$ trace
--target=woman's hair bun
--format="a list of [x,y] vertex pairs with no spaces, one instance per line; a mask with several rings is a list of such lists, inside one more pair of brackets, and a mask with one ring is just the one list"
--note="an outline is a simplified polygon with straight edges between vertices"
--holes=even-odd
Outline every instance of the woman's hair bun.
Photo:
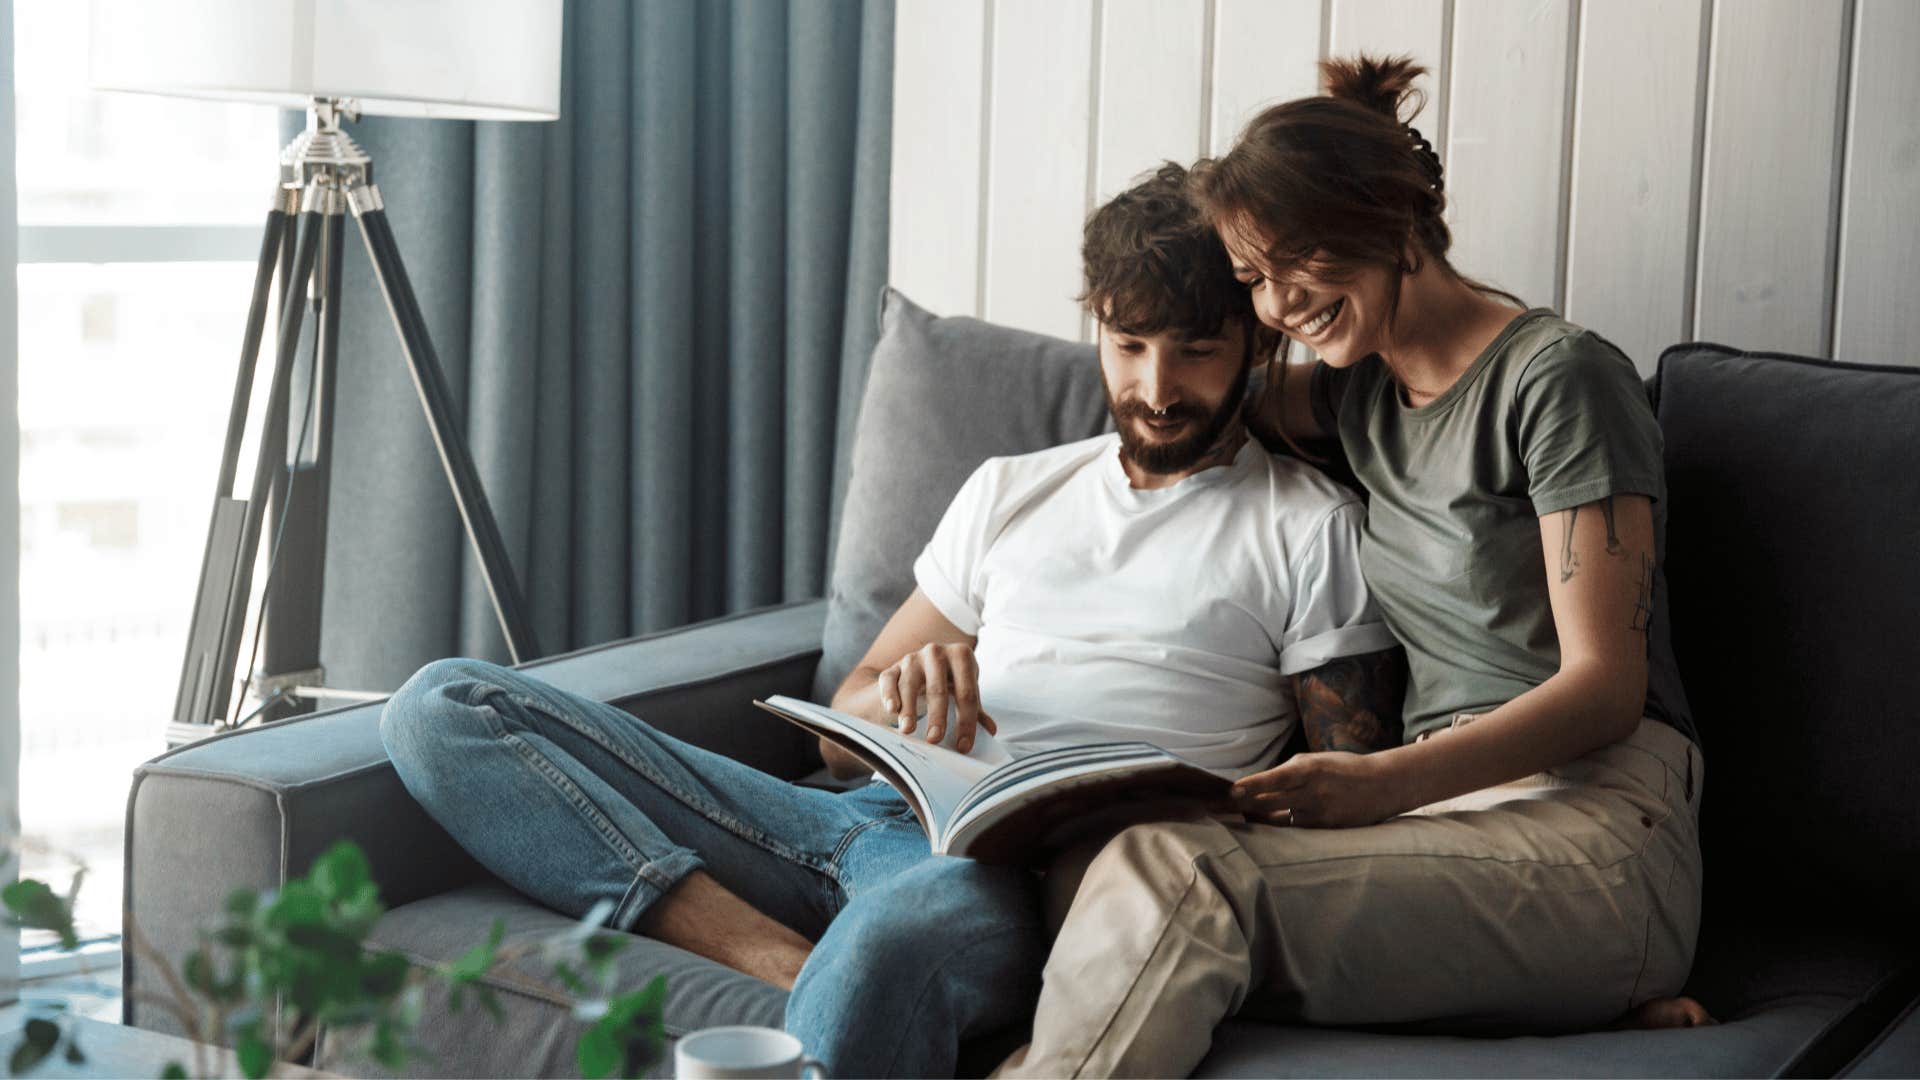
[[1401,108],[1410,98],[1416,102],[1409,114],[1417,114],[1425,101],[1425,94],[1414,86],[1415,80],[1428,71],[1409,56],[1372,56],[1360,54],[1345,58],[1330,58],[1320,62],[1321,78],[1327,97],[1352,101],[1370,110],[1383,114],[1396,123],[1404,123]]

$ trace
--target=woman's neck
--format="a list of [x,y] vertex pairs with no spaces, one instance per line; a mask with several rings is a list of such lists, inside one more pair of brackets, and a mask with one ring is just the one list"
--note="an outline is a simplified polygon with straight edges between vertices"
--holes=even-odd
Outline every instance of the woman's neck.
[[1403,278],[1394,342],[1381,356],[1401,387],[1403,400],[1414,408],[1432,402],[1455,383],[1519,312],[1511,305],[1481,293],[1439,264],[1438,260],[1427,258],[1419,272]]

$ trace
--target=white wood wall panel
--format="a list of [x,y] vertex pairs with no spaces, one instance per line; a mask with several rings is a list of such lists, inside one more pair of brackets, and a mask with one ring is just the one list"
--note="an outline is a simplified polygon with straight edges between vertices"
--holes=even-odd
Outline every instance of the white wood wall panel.
[[1078,308],[1080,232],[1087,211],[1159,161],[1223,152],[1260,107],[1315,93],[1320,56],[1406,53],[1430,68],[1426,107],[1414,120],[1446,161],[1455,265],[1607,335],[1649,373],[1664,346],[1691,338],[1872,362],[1920,363],[1920,311],[1912,281],[1920,253],[1920,0],[898,0],[896,36],[891,250],[893,282],[930,308],[1084,340],[1089,329]]
[[1856,16],[1840,257],[1834,357],[1857,362],[1920,365],[1920,289],[1914,281],[1920,265],[1920,67],[1914,63],[1915,46],[1920,43],[1920,5],[1909,0],[1862,0]]
[[1714,16],[1701,213],[1695,337],[1742,347],[1819,355],[1827,353],[1836,142],[1846,0],[1721,0]]
[[1696,110],[1701,90],[1704,0],[1606,0],[1582,5],[1568,234],[1565,317],[1602,334],[1626,352],[1644,374],[1651,374],[1662,349],[1689,336],[1687,302],[1693,241],[1694,176],[1698,161]]
[[1318,61],[1321,57],[1323,0],[1216,0],[1214,27],[1211,107],[1208,153],[1216,155],[1226,152],[1250,118],[1267,105],[1319,93]]
[[[1087,205],[1091,147],[1093,0],[1008,1],[995,4],[991,47],[993,54],[988,156],[983,318],[1069,338],[1082,337],[1082,312],[1073,298],[1081,286],[1079,241]],[[963,169],[971,162],[959,160],[953,166]]]
[[1444,159],[1446,155],[1444,122],[1446,15],[1449,4],[1444,0],[1333,0],[1329,54],[1338,57],[1360,52],[1385,55],[1410,55],[1430,72],[1415,84],[1427,98],[1420,111],[1405,119],[1419,129]]
[[1444,153],[1454,265],[1466,274],[1515,293],[1530,305],[1559,307],[1568,66],[1572,0],[1455,0],[1447,146]]
[[1095,205],[1130,186],[1131,179],[1169,159],[1187,165],[1201,149],[1204,125],[1205,0],[1103,0],[1100,22],[1098,121],[1094,151],[1096,159]]
[[983,77],[986,53],[987,0],[897,0],[893,91],[889,281],[927,309],[943,314],[977,314],[980,244]]

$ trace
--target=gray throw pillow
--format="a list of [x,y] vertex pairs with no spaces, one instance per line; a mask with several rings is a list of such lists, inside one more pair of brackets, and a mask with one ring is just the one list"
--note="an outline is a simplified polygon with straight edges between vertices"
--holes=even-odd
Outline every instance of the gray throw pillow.
[[963,482],[986,458],[1026,453],[1095,435],[1112,428],[1093,346],[989,324],[969,317],[935,317],[889,286],[881,298],[880,337],[873,354],[851,452],[849,476],[831,575],[822,657],[813,688],[815,699],[826,702],[868,649],[883,625],[914,588],[912,565]]

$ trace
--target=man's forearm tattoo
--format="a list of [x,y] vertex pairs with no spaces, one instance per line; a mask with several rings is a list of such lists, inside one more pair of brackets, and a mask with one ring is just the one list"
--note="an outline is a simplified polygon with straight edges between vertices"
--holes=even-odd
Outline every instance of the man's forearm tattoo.
[[1296,700],[1309,747],[1313,751],[1337,750],[1364,753],[1400,745],[1403,738],[1402,709],[1408,675],[1403,650],[1396,648],[1385,651],[1339,658],[1295,677]]

